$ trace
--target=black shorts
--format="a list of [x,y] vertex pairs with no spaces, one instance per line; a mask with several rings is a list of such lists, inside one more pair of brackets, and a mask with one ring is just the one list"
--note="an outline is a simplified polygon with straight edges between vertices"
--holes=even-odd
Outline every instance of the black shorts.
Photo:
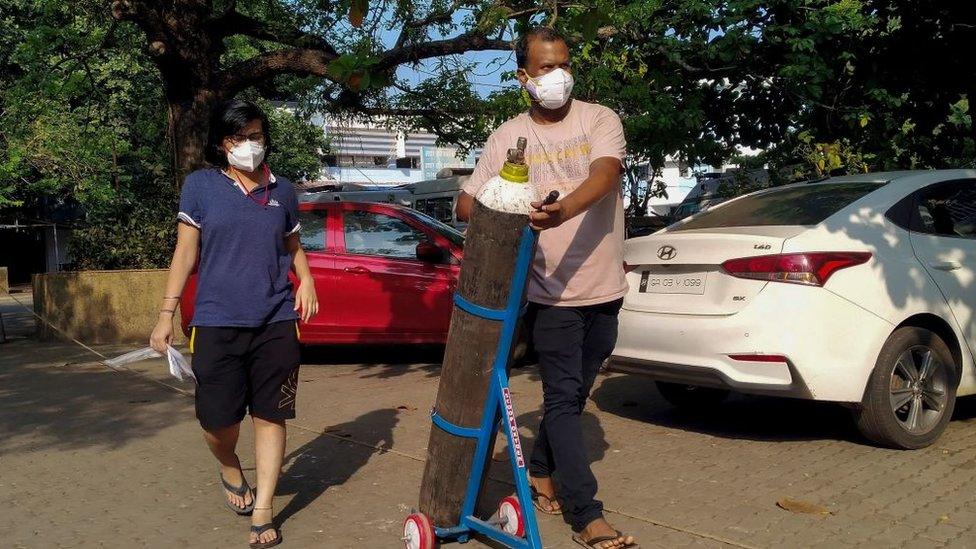
[[223,327],[194,327],[191,337],[192,368],[198,382],[195,395],[196,416],[204,429],[213,430],[233,425],[242,421],[248,411],[252,416],[273,421],[294,418],[300,355],[296,321],[282,321],[255,328]]

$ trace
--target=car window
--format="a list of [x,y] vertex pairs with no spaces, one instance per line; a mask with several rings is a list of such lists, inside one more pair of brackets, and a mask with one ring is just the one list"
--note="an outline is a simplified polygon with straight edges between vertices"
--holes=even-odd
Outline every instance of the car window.
[[976,180],[966,180],[936,186],[921,193],[918,206],[921,230],[927,233],[946,236],[972,238],[976,238]]
[[726,227],[797,225],[817,225],[835,213],[883,185],[875,182],[849,183],[815,184],[799,185],[763,191],[712,207],[683,223],[670,227],[672,231]]
[[372,255],[406,259],[417,259],[416,252],[417,244],[429,238],[421,231],[414,228],[399,218],[383,214],[364,211],[346,211],[344,215],[345,248],[347,253],[361,255]]
[[414,209],[442,222],[447,223],[452,222],[455,205],[453,196],[438,197],[425,199],[420,199],[415,202]]
[[432,228],[456,246],[463,247],[465,237],[460,231],[419,211],[408,211],[407,213],[422,223]]
[[327,212],[322,210],[315,210],[311,211],[299,211],[299,221],[301,225],[299,233],[301,245],[306,252],[313,251],[324,251],[326,248],[326,222]]

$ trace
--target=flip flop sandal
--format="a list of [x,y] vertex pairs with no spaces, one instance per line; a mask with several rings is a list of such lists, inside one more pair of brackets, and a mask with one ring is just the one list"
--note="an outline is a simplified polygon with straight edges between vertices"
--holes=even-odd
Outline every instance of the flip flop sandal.
[[[578,545],[591,549],[602,549],[599,544],[610,541],[614,541],[619,538],[626,536],[618,530],[614,536],[602,536],[593,538],[587,541],[583,539],[580,535],[574,534],[572,538]],[[614,549],[639,549],[639,544],[635,543],[628,544],[614,547]]]
[[226,481],[218,467],[218,475],[224,490],[242,498],[249,492],[251,493],[251,502],[246,507],[242,508],[235,505],[226,499],[226,494],[221,493],[224,497],[224,502],[226,506],[240,516],[250,515],[253,511],[256,499],[256,490],[251,489],[240,467],[240,461],[238,460],[239,464],[239,468],[243,482],[240,486],[233,486]]
[[[551,498],[540,492],[535,488],[530,486],[533,505],[536,509],[544,514],[555,516],[562,515],[563,513],[562,508],[553,509],[551,505],[560,503],[555,498]],[[540,498],[544,498],[549,506],[550,508],[546,509],[540,500]]]
[[266,549],[280,544],[283,540],[281,531],[277,529],[273,523],[269,522],[261,525],[250,527],[250,531],[258,536],[269,530],[275,529],[277,536],[274,540],[267,542],[259,542],[249,543],[250,549]]

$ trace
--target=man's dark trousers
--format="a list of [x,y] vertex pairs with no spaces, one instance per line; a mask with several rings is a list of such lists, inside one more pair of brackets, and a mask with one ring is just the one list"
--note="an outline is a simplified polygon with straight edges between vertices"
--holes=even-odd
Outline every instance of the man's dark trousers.
[[574,530],[579,531],[592,521],[602,517],[603,505],[596,498],[597,482],[590,468],[582,433],[581,413],[602,364],[614,348],[617,336],[617,318],[623,299],[619,299],[607,303],[577,307],[565,307],[531,304],[529,318],[534,346],[538,354],[544,393],[544,413],[530,463],[530,474],[535,477],[552,477],[560,503],[571,518]]

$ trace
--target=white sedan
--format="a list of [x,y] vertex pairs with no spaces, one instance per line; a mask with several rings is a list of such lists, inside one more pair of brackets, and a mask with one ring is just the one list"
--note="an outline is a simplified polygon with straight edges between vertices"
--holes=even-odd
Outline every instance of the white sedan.
[[675,405],[701,406],[718,402],[731,391],[849,403],[861,432],[875,443],[898,448],[921,448],[935,441],[949,422],[957,395],[976,394],[976,169],[866,174],[768,189],[724,203],[649,236],[628,240],[624,246],[630,287],[621,311],[618,343],[610,364],[616,370],[653,376],[663,396]]

